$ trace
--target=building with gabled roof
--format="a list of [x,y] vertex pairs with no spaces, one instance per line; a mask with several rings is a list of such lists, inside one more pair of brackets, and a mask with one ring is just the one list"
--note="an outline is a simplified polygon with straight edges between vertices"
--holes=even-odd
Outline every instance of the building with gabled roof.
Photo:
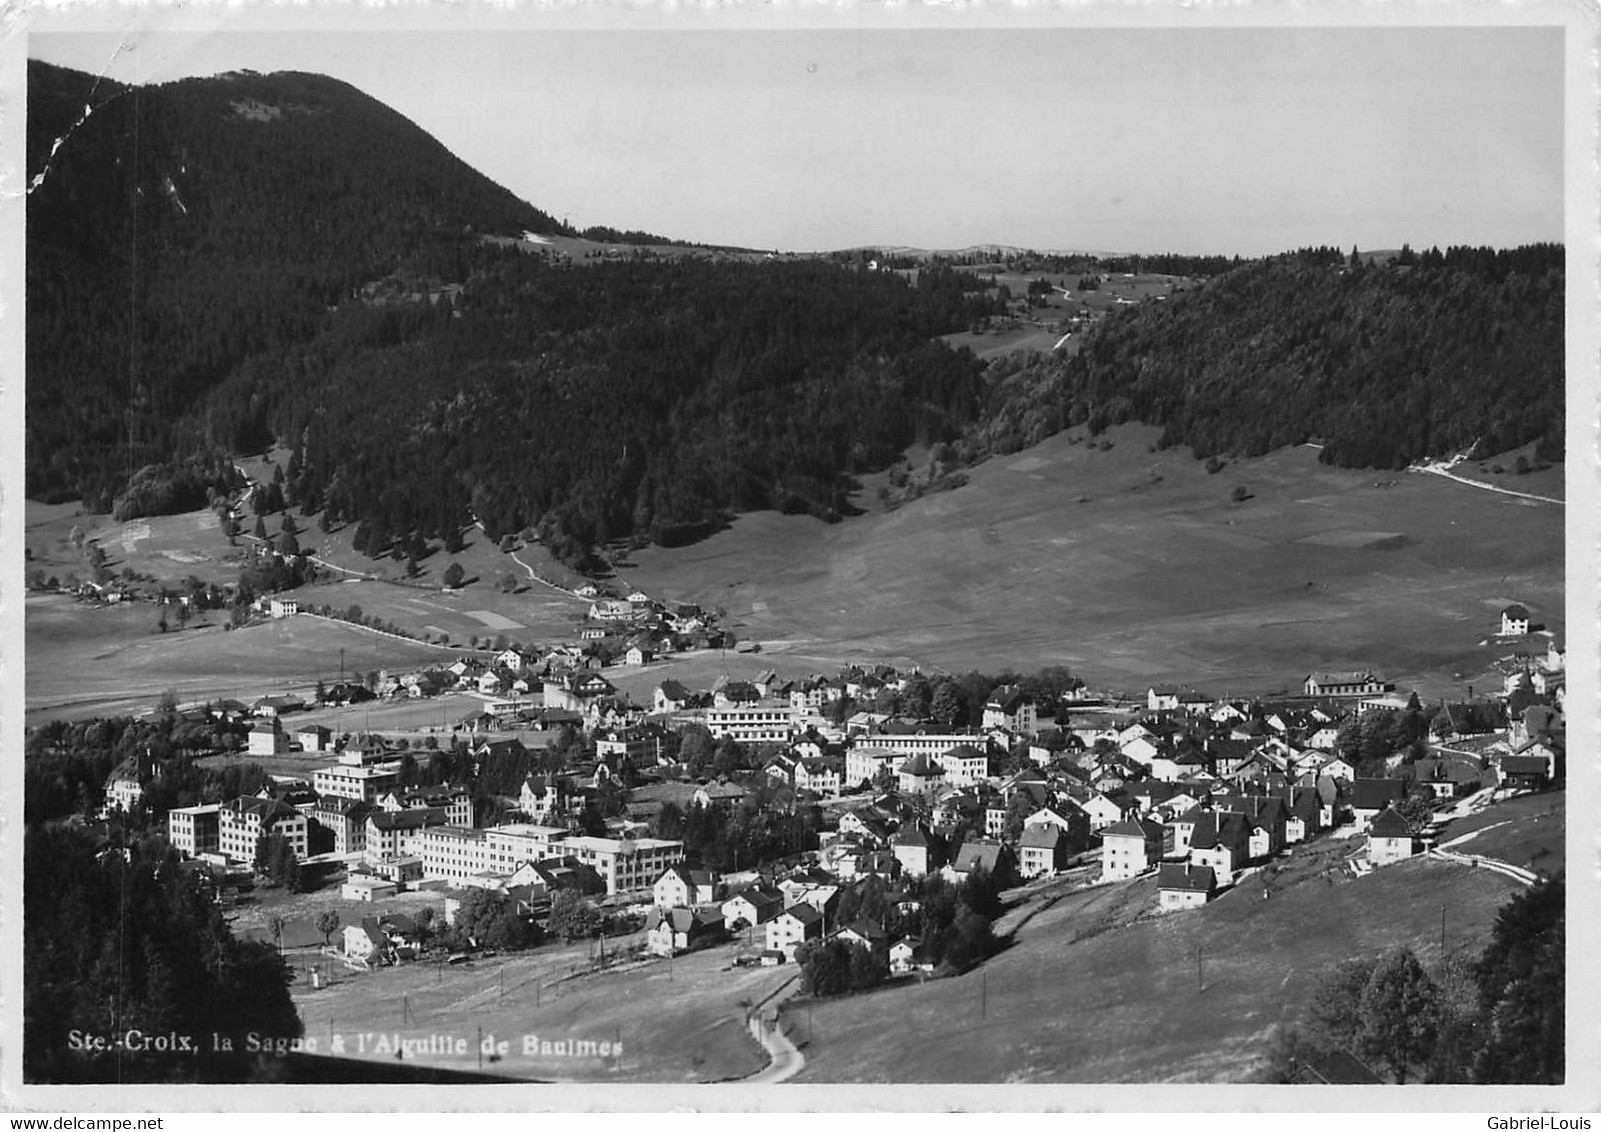
[[897,769],[901,793],[917,796],[931,793],[944,783],[946,772],[944,766],[921,752],[904,760]]
[[1414,852],[1414,842],[1411,824],[1393,808],[1387,808],[1369,822],[1368,831],[1368,857],[1371,864],[1378,866],[1410,858]]
[[1191,864],[1210,867],[1219,886],[1232,884],[1236,874],[1250,859],[1250,827],[1244,814],[1227,811],[1203,811],[1194,815],[1195,823],[1190,837],[1188,858]]
[[653,906],[647,913],[645,923],[648,949],[654,954],[667,955],[688,951],[723,936],[725,928],[722,912],[717,908],[666,907]]
[[890,848],[906,874],[912,876],[924,876],[933,865],[930,837],[917,821],[909,821],[902,824],[890,840]]
[[1159,868],[1157,882],[1158,896],[1157,909],[1162,912],[1182,910],[1205,905],[1214,895],[1217,885],[1215,873],[1210,867],[1183,863],[1162,863]]
[[726,925],[762,926],[774,918],[784,910],[784,900],[781,894],[753,888],[739,893],[723,901],[721,907]]
[[1383,810],[1405,798],[1405,782],[1399,779],[1355,778],[1350,784],[1350,803],[1354,820],[1359,831],[1365,830],[1369,822]]
[[1056,872],[1065,866],[1067,859],[1067,839],[1062,829],[1053,824],[1045,823],[1024,827],[1018,842],[1019,872],[1025,879]]
[[1158,863],[1165,852],[1166,830],[1162,824],[1144,818],[1130,817],[1106,827],[1102,832],[1102,881],[1114,881],[1132,878]]
[[766,923],[766,950],[782,953],[787,961],[794,961],[796,949],[804,942],[823,938],[824,914],[816,908],[806,903],[795,903]]
[[693,869],[681,863],[666,868],[653,886],[653,903],[660,908],[685,907],[711,903],[717,899],[718,874],[711,870]]
[[1354,697],[1380,694],[1394,690],[1394,684],[1381,680],[1370,671],[1353,672],[1317,673],[1308,675],[1304,681],[1304,691],[1307,696],[1328,697]]

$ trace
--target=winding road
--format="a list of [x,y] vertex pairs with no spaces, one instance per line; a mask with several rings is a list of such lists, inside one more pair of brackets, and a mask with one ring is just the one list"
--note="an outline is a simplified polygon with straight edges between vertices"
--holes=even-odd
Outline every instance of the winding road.
[[800,990],[800,981],[798,973],[750,1010],[747,1021],[751,1034],[762,1046],[769,1056],[769,1065],[741,1080],[741,1084],[773,1084],[786,1082],[801,1072],[806,1062],[804,1056],[783,1031],[779,1021],[781,1004]]

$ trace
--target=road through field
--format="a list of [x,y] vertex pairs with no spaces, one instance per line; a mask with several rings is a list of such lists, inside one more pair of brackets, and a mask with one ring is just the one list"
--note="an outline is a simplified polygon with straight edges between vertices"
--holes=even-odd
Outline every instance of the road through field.
[[1408,469],[1408,470],[1439,476],[1472,487],[1504,495],[1564,506],[1565,500],[1524,492],[1519,492],[1459,476],[1448,471],[1443,467],[1431,465]]

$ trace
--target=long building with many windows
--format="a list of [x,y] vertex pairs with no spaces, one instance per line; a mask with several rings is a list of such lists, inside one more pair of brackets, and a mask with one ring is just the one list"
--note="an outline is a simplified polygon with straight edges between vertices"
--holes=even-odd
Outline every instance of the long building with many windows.
[[400,780],[398,767],[385,765],[350,765],[341,763],[327,766],[313,772],[313,786],[319,796],[347,797],[353,800],[374,803],[382,796],[398,788]]
[[799,730],[794,713],[788,700],[766,700],[751,703],[710,708],[707,712],[705,724],[715,738],[731,737],[739,743],[788,742]]
[[221,852],[233,859],[246,862],[254,862],[258,842],[262,837],[280,833],[287,841],[298,859],[304,860],[308,854],[308,821],[306,815],[292,807],[274,799],[254,797],[238,797],[219,810],[219,843]]
[[523,864],[570,857],[594,869],[607,883],[608,895],[647,893],[664,871],[683,861],[683,842],[654,839],[621,839],[570,836],[564,828],[519,823],[483,830],[441,824],[418,829],[403,849],[421,856],[424,878],[464,882],[484,874],[507,875]]

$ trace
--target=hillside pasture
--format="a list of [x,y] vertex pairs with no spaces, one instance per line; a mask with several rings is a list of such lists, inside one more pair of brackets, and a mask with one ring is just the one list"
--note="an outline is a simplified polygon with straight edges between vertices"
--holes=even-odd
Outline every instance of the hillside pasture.
[[964,975],[789,1009],[787,1028],[808,1058],[800,1082],[1208,1083],[1249,1081],[1264,1061],[1277,1026],[1293,1024],[1323,973],[1349,957],[1408,944],[1427,966],[1439,960],[1441,909],[1446,908],[1446,951],[1471,956],[1483,949],[1497,910],[1519,888],[1513,881],[1485,871],[1423,858],[1387,867],[1356,880],[1338,867],[1354,843],[1329,841],[1297,849],[1272,882],[1272,898],[1263,900],[1260,880],[1251,877],[1204,908],[1162,916],[1154,913],[1154,880],[1087,890],[1036,913],[1018,932],[1015,945]]
[[1080,428],[970,469],[966,486],[836,524],[766,512],[739,516],[729,529],[691,547],[638,551],[630,577],[652,593],[726,609],[744,639],[762,640],[766,657],[853,660],[899,655],[953,670],[1067,663],[1097,687],[1141,693],[1152,682],[1181,681],[1215,693],[1262,693],[1297,686],[1308,671],[1367,667],[1425,696],[1464,695],[1468,682],[1482,685],[1492,657],[1483,642],[1507,602],[1523,601],[1560,634],[1563,621],[1563,509],[1501,496],[1432,476],[1322,466],[1311,447],[1288,448],[1257,459],[1231,461],[1213,475],[1185,449],[1153,451],[1158,429],[1128,424],[1091,438]]
[[1553,876],[1565,870],[1566,846],[1565,823],[1565,791],[1558,789],[1513,797],[1475,814],[1451,821],[1439,835],[1438,844],[1451,851],[1484,856]]
[[[1536,456],[1537,443],[1531,443],[1481,460],[1463,461],[1451,470],[1454,475],[1500,489],[1565,500],[1565,468],[1563,463],[1553,463],[1546,467],[1535,470],[1538,462]],[[1526,461],[1531,470],[1521,474],[1515,472],[1519,456]]]
[[453,656],[451,651],[382,635],[337,622],[302,615],[226,631],[224,615],[215,611],[204,614],[182,630],[157,631],[158,607],[142,602],[101,608],[63,595],[28,595],[26,610],[26,722],[143,712],[154,707],[162,693],[171,688],[182,703],[228,697],[248,701],[277,692],[309,693],[318,676],[337,677],[342,649],[347,670],[406,669]]
[[85,548],[93,541],[105,552],[107,568],[117,575],[127,568],[143,576],[153,576],[173,586],[192,575],[204,582],[224,583],[235,580],[245,559],[245,540],[230,548],[213,511],[205,510],[117,522],[109,515],[84,513],[75,503],[49,505],[27,500],[25,507],[26,573],[31,576],[40,573],[65,581],[69,573],[86,582],[93,577],[84,553],[70,541],[74,527],[82,533]]
[[[661,960],[647,960],[589,973],[593,944],[546,945],[524,954],[474,960],[458,968],[422,962],[358,974],[337,968],[334,985],[317,990],[298,980],[292,990],[308,1036],[325,1040],[334,1033],[345,1036],[345,1057],[394,1057],[353,1048],[355,1034],[398,1034],[402,1039],[441,1034],[465,1036],[470,1043],[466,1059],[454,1054],[418,1054],[417,1064],[476,1069],[479,1034],[510,1042],[506,1056],[484,1061],[483,1069],[512,1078],[555,1081],[692,1083],[738,1079],[765,1066],[766,1056],[743,1025],[745,1005],[761,999],[794,973],[783,968],[733,968],[727,947]],[[623,1055],[606,1059],[522,1053],[525,1034],[545,1041],[621,1041]],[[642,934],[608,942],[608,948],[642,942]]]

